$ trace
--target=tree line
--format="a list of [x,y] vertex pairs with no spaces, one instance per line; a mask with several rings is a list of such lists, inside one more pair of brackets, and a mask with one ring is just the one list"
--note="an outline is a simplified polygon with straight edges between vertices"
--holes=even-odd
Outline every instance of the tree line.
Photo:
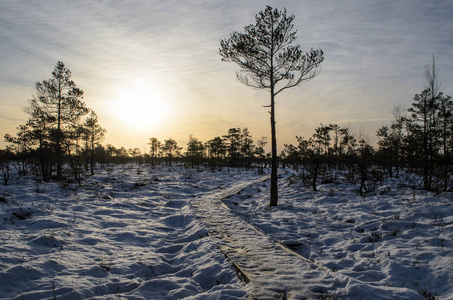
[[152,164],[153,166],[165,164],[170,166],[176,161],[192,168],[207,165],[213,168],[218,167],[244,167],[247,169],[253,166],[258,166],[261,172],[266,165],[268,156],[264,149],[267,143],[267,137],[261,137],[255,145],[251,135],[247,128],[230,128],[226,134],[222,136],[218,136],[204,143],[190,134],[185,153],[181,152],[182,148],[172,139],[165,140],[162,142],[155,137],[149,138],[149,142],[150,152],[144,156],[145,160]]
[[318,182],[331,182],[337,179],[338,174],[343,174],[352,183],[357,183],[361,194],[373,191],[377,185],[386,179],[398,176],[405,171],[421,175],[423,179],[420,188],[437,192],[451,190],[453,143],[453,103],[451,97],[440,92],[440,86],[435,61],[433,56],[433,64],[425,68],[426,88],[420,93],[415,95],[411,107],[405,112],[399,107],[394,107],[392,124],[383,126],[377,130],[376,134],[378,138],[377,147],[373,147],[367,137],[352,134],[350,129],[336,124],[322,125],[315,129],[315,133],[310,138],[297,137],[297,145],[287,144],[281,156],[284,163],[300,170],[299,175],[302,181],[316,190]]
[[190,134],[185,149],[171,138],[161,141],[154,137],[148,139],[147,148],[144,153],[141,148],[133,148],[127,149],[124,147],[117,148],[111,144],[103,145],[98,144],[94,151],[94,157],[96,162],[102,166],[113,164],[131,163],[140,164],[148,164],[153,167],[160,166],[180,166],[194,168],[198,168],[205,166],[215,169],[228,168],[248,168],[257,167],[262,174],[265,167],[269,164],[268,159],[270,154],[265,152],[265,147],[267,143],[267,137],[262,137],[258,140],[256,146],[248,129],[234,128],[230,128],[225,135],[216,137],[204,142]]

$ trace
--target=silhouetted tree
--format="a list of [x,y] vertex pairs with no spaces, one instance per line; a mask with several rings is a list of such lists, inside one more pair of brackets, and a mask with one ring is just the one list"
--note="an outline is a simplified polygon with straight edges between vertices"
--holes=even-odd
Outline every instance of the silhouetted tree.
[[430,191],[432,187],[432,178],[434,170],[434,163],[440,147],[440,145],[436,142],[440,139],[439,122],[437,113],[439,108],[439,91],[440,85],[438,79],[438,73],[435,65],[435,61],[433,56],[433,65],[425,67],[425,78],[428,84],[420,94],[416,94],[413,99],[412,107],[408,110],[410,114],[407,125],[409,133],[408,138],[408,148],[413,155],[416,161],[422,162],[423,176],[423,188]]
[[381,161],[387,169],[388,174],[391,178],[393,175],[393,168],[395,168],[398,176],[401,165],[401,160],[402,154],[403,142],[405,138],[405,122],[406,118],[402,113],[400,107],[395,107],[393,113],[394,118],[390,126],[383,126],[377,131],[377,135],[380,139],[378,142],[379,149],[377,155],[380,157]]
[[241,129],[239,128],[230,128],[227,135],[223,136],[226,145],[226,149],[228,154],[228,167],[234,167],[238,166],[239,158],[240,158],[241,134]]
[[10,172],[10,166],[12,159],[13,161],[14,156],[13,152],[8,147],[4,150],[0,149],[0,171],[2,176],[3,182],[5,186],[7,185],[11,175]]
[[153,137],[151,138],[149,138],[149,142],[148,144],[150,147],[150,153],[152,166],[155,167],[156,165],[158,154],[161,147],[161,143],[157,138]]
[[247,169],[251,167],[252,160],[254,155],[254,150],[255,146],[254,146],[252,137],[248,129],[249,128],[244,128],[241,133],[241,144],[240,149],[241,155],[244,161],[244,164],[246,168]]
[[337,157],[339,153],[339,130],[342,128],[337,124],[330,124],[329,127],[332,132],[333,130],[334,135],[333,140],[333,144],[334,156]]
[[128,162],[130,157],[129,154],[130,153],[125,147],[121,147],[119,148],[114,148],[115,152],[114,151],[114,155],[116,162],[120,163],[124,163]]
[[206,144],[209,156],[215,158],[216,164],[216,166],[220,166],[221,162],[221,160],[225,155],[227,146],[226,145],[224,141],[221,137],[215,137],[207,142]]
[[40,117],[46,117],[48,122],[52,122],[52,135],[55,151],[57,167],[57,177],[61,177],[63,152],[62,142],[65,137],[65,130],[71,130],[83,115],[87,114],[88,110],[82,100],[83,91],[77,87],[73,80],[71,80],[72,75],[70,70],[66,67],[63,62],[59,61],[54,69],[52,73],[52,78],[36,83],[36,89],[37,93],[31,101],[33,106],[39,107],[44,113]]
[[248,86],[260,89],[266,89],[270,91],[270,110],[271,132],[272,162],[270,207],[278,204],[277,176],[278,163],[277,158],[277,149],[275,121],[275,96],[283,90],[296,86],[303,81],[311,79],[319,73],[318,67],[323,60],[323,50],[312,50],[304,55],[299,45],[291,46],[292,42],[296,39],[296,32],[293,28],[294,15],[287,16],[285,8],[282,12],[267,5],[265,10],[258,13],[255,18],[255,23],[244,27],[245,33],[233,32],[229,38],[221,40],[219,53],[222,57],[222,61],[235,62],[242,70],[236,74],[239,81]]
[[[330,134],[330,127],[322,125],[315,129],[315,133],[307,140],[302,137],[296,137],[299,144],[296,151],[296,147],[287,145],[286,148],[289,158],[297,164],[300,160],[304,168],[302,172],[302,179],[305,181],[309,180],[312,187],[313,191],[317,191],[317,182],[319,177],[324,174],[327,167],[330,143],[331,139]],[[308,172],[307,176],[304,171]]]
[[[291,166],[294,170],[298,170],[301,163],[301,159],[300,154],[297,147],[292,144],[284,144],[284,149],[285,150],[281,151],[285,153],[281,155],[284,164],[287,165]],[[297,135],[296,138],[298,138]]]
[[409,148],[413,154],[415,161],[419,161],[422,163],[423,175],[423,188],[427,190],[431,189],[433,165],[434,156],[436,152],[436,145],[435,141],[436,137],[436,130],[435,105],[436,105],[435,100],[430,97],[430,90],[426,89],[420,94],[415,95],[414,100],[413,107],[409,109],[411,116],[408,122],[408,128],[409,134],[408,138]]
[[327,155],[329,151],[330,144],[331,138],[330,134],[331,128],[328,126],[324,126],[322,123],[321,126],[315,129],[315,134],[314,132],[313,138],[315,142],[318,146],[316,146],[320,149],[317,151],[321,154]]
[[363,138],[359,142],[357,152],[357,162],[359,174],[360,185],[359,189],[359,193],[362,195],[372,191],[374,187],[370,187],[367,183],[369,181],[373,181],[374,178],[371,178],[371,169],[373,165],[373,156],[375,151],[372,146],[367,143]]
[[189,140],[187,144],[187,149],[186,154],[189,159],[192,169],[196,163],[198,166],[201,162],[203,158],[204,147],[203,143],[196,138],[191,135],[189,135]]
[[142,153],[140,148],[136,147],[134,148],[132,148],[128,149],[128,157],[133,159],[132,160],[137,164],[139,164],[143,163],[143,158]]
[[17,132],[15,137],[8,134],[4,135],[4,141],[12,145],[8,147],[15,155],[18,162],[18,176],[27,175],[27,160],[30,156],[34,142],[33,140],[32,133],[27,125],[21,125],[17,127]]
[[[307,140],[302,137],[296,137],[298,142],[297,152],[299,159],[303,166],[302,175],[302,179],[304,182],[309,181],[313,190],[313,191],[317,191],[317,182],[320,170],[321,164],[321,149],[320,145],[313,136]],[[290,153],[295,150],[288,146],[289,154],[294,155],[297,153]],[[309,174],[304,174],[306,170]]]
[[264,148],[267,144],[268,143],[267,138],[266,136],[262,136],[257,142],[257,146],[255,150],[256,155],[258,162],[258,172],[260,175],[264,174],[264,170],[266,159],[266,153]]
[[172,166],[172,160],[176,153],[177,154],[183,148],[178,146],[176,141],[170,138],[170,139],[164,141],[163,145],[161,147],[162,150],[167,153],[167,156],[169,160],[169,166]]
[[[99,125],[98,116],[93,110],[90,114],[86,119],[83,126],[87,133],[89,143],[90,161],[90,169],[91,175],[94,175],[95,159],[95,149],[104,138],[106,130]],[[88,148],[86,150],[88,153]]]

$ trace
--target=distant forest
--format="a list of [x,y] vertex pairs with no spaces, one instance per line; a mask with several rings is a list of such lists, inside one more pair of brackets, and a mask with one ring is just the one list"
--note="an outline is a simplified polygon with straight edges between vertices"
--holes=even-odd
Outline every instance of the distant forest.
[[[0,167],[3,184],[7,185],[12,174],[19,176],[33,174],[39,181],[59,180],[80,182],[86,177],[94,174],[98,168],[104,168],[109,164],[135,163],[140,164],[178,166],[193,168],[209,167],[213,170],[220,168],[256,168],[257,172],[264,173],[270,164],[270,154],[264,151],[268,138],[262,137],[255,141],[247,128],[229,128],[225,134],[204,142],[191,135],[185,149],[171,138],[161,141],[151,136],[147,144],[149,151],[143,154],[139,148],[127,149],[101,144],[107,131],[98,123],[98,116],[82,102],[83,91],[79,89],[71,78],[71,72],[62,62],[58,62],[50,79],[36,83],[36,91],[25,110],[30,116],[24,125],[18,125],[16,135],[7,134],[4,138],[8,145],[0,151]],[[433,64],[425,69],[426,85],[422,91],[414,96],[412,106],[406,111],[394,107],[392,122],[377,131],[378,144],[374,147],[365,137],[352,134],[349,128],[333,124],[319,126],[309,138],[297,137],[297,144],[287,144],[279,155],[279,168],[295,168],[296,178],[314,190],[322,182],[335,182],[341,173],[349,182],[357,184],[359,192],[363,194],[374,191],[378,185],[393,177],[418,173],[423,179],[417,188],[439,192],[451,190],[453,142],[453,102],[450,96],[444,95],[440,90],[434,58]]]

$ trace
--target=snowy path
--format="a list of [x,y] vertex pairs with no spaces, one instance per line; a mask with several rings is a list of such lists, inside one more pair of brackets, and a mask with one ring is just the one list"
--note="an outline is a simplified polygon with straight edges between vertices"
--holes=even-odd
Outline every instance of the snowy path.
[[217,236],[220,240],[219,248],[233,263],[245,277],[246,281],[251,281],[254,286],[250,298],[255,299],[271,299],[302,298],[314,296],[326,296],[326,287],[336,279],[323,269],[271,240],[268,236],[253,227],[237,216],[226,207],[220,199],[224,198],[239,192],[244,188],[255,183],[267,180],[268,176],[256,180],[237,184],[225,190],[215,192],[207,195],[194,202],[194,206],[202,219],[211,229],[210,234]]
[[309,260],[287,248],[245,221],[228,208],[221,200],[239,192],[248,186],[268,180],[269,175],[261,178],[242,182],[238,184],[234,184],[229,188],[207,194],[193,201],[193,206],[201,220],[209,227],[208,232],[219,239],[219,248],[235,267],[244,280],[254,285],[248,299],[325,299],[341,297],[342,291],[348,285],[349,296],[356,294],[353,290],[359,295],[367,295],[374,298],[390,299],[397,294],[401,299],[409,299],[415,295],[404,289],[387,287],[385,290],[332,271]]

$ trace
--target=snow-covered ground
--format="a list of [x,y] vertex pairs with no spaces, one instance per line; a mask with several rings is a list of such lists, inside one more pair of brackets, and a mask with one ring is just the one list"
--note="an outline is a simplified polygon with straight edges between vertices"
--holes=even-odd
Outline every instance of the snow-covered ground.
[[[321,185],[318,192],[312,192],[293,180],[290,173],[283,172],[280,181],[280,206],[268,209],[268,181],[261,181],[255,170],[216,171],[161,167],[156,169],[138,165],[111,166],[86,180],[82,184],[38,183],[30,177],[11,179],[9,186],[0,186],[0,298],[25,299],[150,299],[245,299],[253,293],[255,283],[241,280],[232,262],[222,250],[221,236],[209,233],[212,229],[206,219],[209,212],[200,210],[199,202],[222,196],[225,204],[231,208],[232,216],[238,216],[259,229],[254,233],[261,231],[271,240],[278,241],[326,270],[323,279],[339,276],[344,279],[330,285],[320,281],[324,297],[362,299],[379,298],[380,293],[387,298],[425,298],[453,299],[453,200],[451,194],[436,195],[404,186],[405,178],[389,182],[374,194],[361,197],[357,195],[357,187],[345,184]],[[352,282],[364,284],[368,289],[353,288]],[[236,194],[245,183],[257,181]],[[271,262],[278,268],[279,260],[275,257]]]
[[[362,197],[357,194],[358,187],[346,184],[328,184],[319,186],[319,192],[314,192],[302,186],[289,174],[285,174],[281,180],[279,206],[266,210],[267,184],[257,184],[247,188],[237,195],[224,200],[231,209],[247,221],[301,255],[337,273],[356,279],[360,282],[379,288],[382,298],[398,299],[403,297],[411,299],[418,294],[430,299],[453,299],[453,198],[450,192],[436,197],[433,193],[413,189],[409,187],[417,179],[413,177],[394,179],[383,186],[375,193]],[[341,292],[344,298],[354,298],[371,299],[367,294],[358,295],[353,290],[348,296],[347,289]],[[389,289],[397,291],[398,287],[406,288],[407,293],[391,295],[384,291]],[[332,291],[334,298],[336,293]]]

